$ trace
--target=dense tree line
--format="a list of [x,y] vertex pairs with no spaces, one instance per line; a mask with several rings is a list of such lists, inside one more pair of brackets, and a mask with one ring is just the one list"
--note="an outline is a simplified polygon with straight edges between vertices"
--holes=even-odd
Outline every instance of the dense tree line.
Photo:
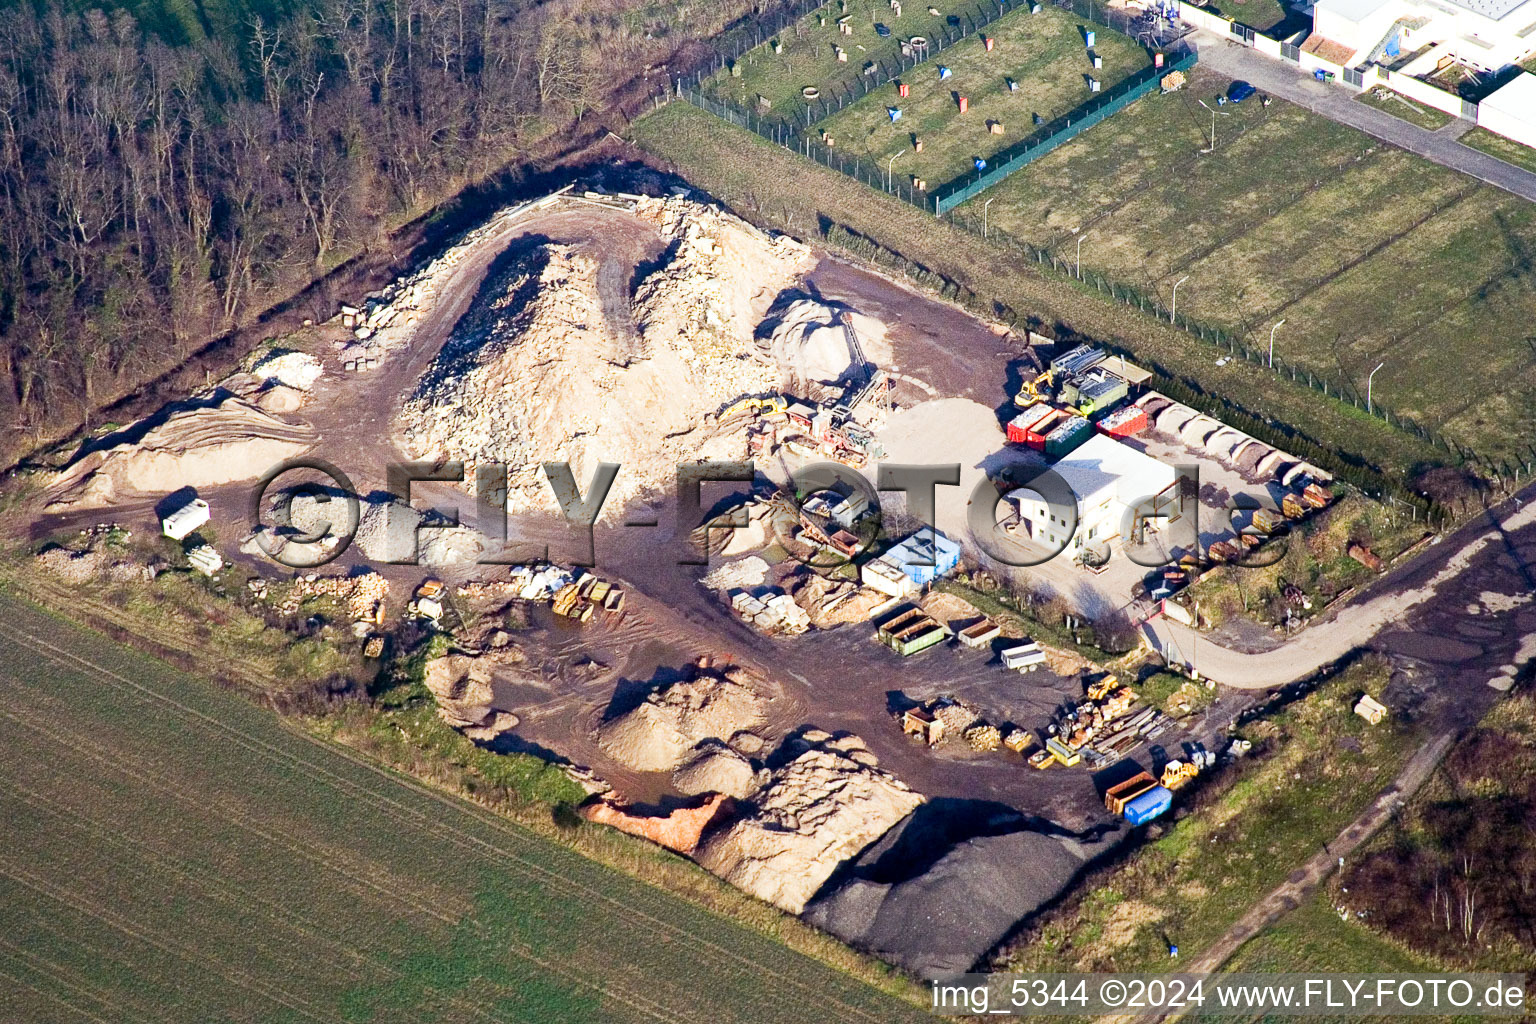
[[255,308],[314,277],[373,235],[499,167],[594,104],[647,61],[665,56],[680,36],[706,34],[743,10],[738,3],[706,4],[695,19],[687,3],[668,9],[672,23],[648,21],[641,4],[564,0],[518,6],[502,0],[321,0],[309,10],[279,22],[253,17],[240,37],[173,46],[141,31],[128,13],[34,11],[29,3],[0,12],[0,273],[1,407],[16,434],[69,424],[170,366]]

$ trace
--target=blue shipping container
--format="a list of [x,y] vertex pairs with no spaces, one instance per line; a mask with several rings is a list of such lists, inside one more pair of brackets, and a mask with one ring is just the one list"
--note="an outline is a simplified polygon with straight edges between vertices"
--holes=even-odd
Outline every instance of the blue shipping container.
[[1156,786],[1126,804],[1123,811],[1124,819],[1133,826],[1141,825],[1161,815],[1171,807],[1172,795],[1170,790],[1162,786]]

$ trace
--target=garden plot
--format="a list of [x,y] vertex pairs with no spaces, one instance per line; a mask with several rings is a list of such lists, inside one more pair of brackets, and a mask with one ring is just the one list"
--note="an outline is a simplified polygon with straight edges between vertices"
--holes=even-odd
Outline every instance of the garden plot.
[[[929,190],[973,170],[976,157],[986,158],[1034,133],[1039,125],[1064,115],[1095,98],[1088,82],[1097,78],[1103,91],[1152,63],[1146,50],[1133,40],[1049,5],[1033,15],[1026,8],[1008,16],[820,123],[818,127],[833,139],[834,148],[882,170],[894,159],[893,172],[927,181]],[[1085,41],[1087,32],[1095,33],[1095,45],[1091,52]],[[1090,53],[1099,55],[1103,67],[1094,70]],[[907,84],[910,95],[901,98],[898,82]],[[967,101],[967,112],[959,112],[961,97]],[[900,109],[900,120],[892,120],[891,110]],[[993,39],[992,51],[986,50],[985,38]]]
[[[720,73],[702,84],[703,91],[719,100],[752,110],[764,99],[772,111],[798,118],[806,105],[803,89],[814,88],[821,100],[852,89],[859,90],[866,66],[872,63],[894,67],[902,57],[901,43],[918,35],[933,41],[941,33],[958,31],[951,18],[960,19],[960,26],[971,24],[985,13],[995,14],[995,8],[979,3],[941,4],[939,16],[929,14],[927,2],[907,0],[899,16],[886,0],[847,0],[845,4],[830,3],[735,60],[735,70]],[[849,33],[844,35],[837,22],[846,16]],[[843,49],[847,61],[838,61],[837,48]],[[880,35],[880,27],[890,34]]]

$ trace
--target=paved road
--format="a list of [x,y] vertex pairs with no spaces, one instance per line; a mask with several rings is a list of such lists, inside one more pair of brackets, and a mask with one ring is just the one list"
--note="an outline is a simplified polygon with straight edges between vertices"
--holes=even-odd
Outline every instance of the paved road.
[[1246,80],[1255,87],[1438,163],[1530,200],[1536,201],[1536,175],[1456,141],[1463,131],[1427,130],[1354,99],[1355,92],[1341,85],[1320,83],[1298,67],[1205,31],[1196,32],[1200,63],[1230,78]]
[[[1239,689],[1264,689],[1301,679],[1400,625],[1409,613],[1421,607],[1441,606],[1459,612],[1470,602],[1455,603],[1447,596],[1450,586],[1508,586],[1467,571],[1475,560],[1484,563],[1511,557],[1509,552],[1536,541],[1536,502],[1528,501],[1517,510],[1501,515],[1494,511],[1481,526],[1463,529],[1418,558],[1404,571],[1401,584],[1381,589],[1373,598],[1334,611],[1276,649],[1261,653],[1236,652],[1185,626],[1158,617],[1142,627],[1150,643],[1171,662],[1193,667],[1202,676]],[[1523,587],[1528,558],[1523,552],[1513,564],[1502,568],[1523,574],[1511,580],[1517,589]],[[1513,628],[1496,630],[1492,640],[1514,641],[1522,630]],[[1481,669],[1495,676],[1496,665],[1484,664]],[[1461,661],[1481,661],[1470,652]],[[1491,626],[1491,616],[1480,616]]]

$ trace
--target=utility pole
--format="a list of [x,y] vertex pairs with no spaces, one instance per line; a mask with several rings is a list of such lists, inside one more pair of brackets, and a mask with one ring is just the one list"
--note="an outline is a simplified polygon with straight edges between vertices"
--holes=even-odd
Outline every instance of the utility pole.
[[1369,415],[1372,411],[1372,384],[1375,373],[1385,365],[1383,360],[1372,370],[1368,376],[1367,403],[1367,411]]
[[892,174],[892,167],[894,160],[904,153],[904,150],[899,150],[891,156],[888,161],[887,178],[886,188],[887,192],[891,192]]
[[1268,365],[1272,370],[1273,366],[1273,354],[1275,333],[1279,326],[1284,325],[1285,319],[1283,318],[1272,326],[1269,343],[1268,358]]
[[990,205],[997,197],[990,198],[984,203],[983,210],[984,239],[988,237],[989,233],[987,214],[987,210]]
[[1172,305],[1170,313],[1170,324],[1176,324],[1177,292],[1178,286],[1188,280],[1189,275],[1186,275],[1173,285]]
[[1081,249],[1082,243],[1087,236],[1087,232],[1082,232],[1077,239],[1076,250],[1075,275],[1079,281],[1082,279],[1081,268]]

